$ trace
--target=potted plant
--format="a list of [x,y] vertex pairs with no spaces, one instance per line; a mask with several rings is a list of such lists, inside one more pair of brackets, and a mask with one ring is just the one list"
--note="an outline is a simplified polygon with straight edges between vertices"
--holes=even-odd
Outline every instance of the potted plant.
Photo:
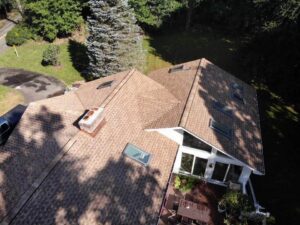
[[237,191],[233,191],[231,190],[224,194],[218,205],[218,210],[220,213],[219,209],[219,205],[222,212],[222,206],[226,205],[225,206],[226,212],[226,221],[230,221],[231,224],[235,224],[239,221],[240,225],[244,223],[241,223],[248,220],[242,215],[244,215],[248,214],[254,210],[254,208],[250,203],[248,196],[242,194],[241,192]]
[[226,210],[226,204],[224,200],[222,198],[218,203],[218,212],[220,213],[224,213]]

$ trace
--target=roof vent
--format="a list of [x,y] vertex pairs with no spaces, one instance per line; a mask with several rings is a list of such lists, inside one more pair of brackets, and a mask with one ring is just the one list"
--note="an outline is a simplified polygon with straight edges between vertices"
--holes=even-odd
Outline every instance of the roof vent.
[[113,82],[115,81],[113,80],[111,80],[100,84],[97,88],[97,89],[108,88],[106,87],[111,87]]
[[232,129],[228,128],[226,125],[219,123],[212,119],[210,119],[209,123],[209,127],[215,130],[222,135],[227,138],[230,139],[232,138]]
[[232,98],[237,101],[244,104],[244,90],[242,86],[236,83],[232,83],[231,88],[232,86]]
[[218,101],[213,101],[213,107],[224,114],[232,118],[233,114],[233,112],[231,108],[227,106],[226,106]]
[[104,108],[99,107],[101,108],[94,108],[85,113],[83,117],[79,122],[79,125],[80,129],[90,134],[94,134],[101,126],[104,122],[104,118],[102,114],[104,109]]
[[177,65],[179,66],[175,66],[171,68],[170,68],[168,72],[171,73],[172,73],[184,70],[184,65]]

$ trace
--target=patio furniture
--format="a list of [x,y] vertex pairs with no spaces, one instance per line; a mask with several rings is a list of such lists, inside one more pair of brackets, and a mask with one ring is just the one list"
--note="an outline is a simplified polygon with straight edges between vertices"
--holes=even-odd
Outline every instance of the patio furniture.
[[181,199],[179,203],[177,214],[178,215],[182,216],[183,218],[187,218],[191,220],[195,220],[204,223],[209,223],[210,219],[210,209],[206,206],[202,204],[197,204],[193,202],[183,199]]
[[171,215],[173,216],[169,216],[168,219],[168,224],[173,225],[179,225],[180,223],[180,221],[179,221],[177,216],[175,215]]
[[241,191],[242,187],[243,186],[239,183],[236,183],[229,181],[228,185],[228,189],[236,191]]

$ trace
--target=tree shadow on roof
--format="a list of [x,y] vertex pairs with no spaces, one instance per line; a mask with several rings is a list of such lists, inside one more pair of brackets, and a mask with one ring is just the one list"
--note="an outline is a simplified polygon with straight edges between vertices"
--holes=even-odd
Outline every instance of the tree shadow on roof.
[[[212,64],[208,63],[201,69],[202,74],[199,81],[200,88],[198,92],[201,99],[203,99],[205,107],[210,117],[219,123],[224,125],[228,128],[232,130],[232,137],[230,138],[226,137],[216,130],[210,128],[214,134],[214,136],[220,148],[229,154],[234,157],[255,169],[264,171],[264,162],[261,147],[262,142],[261,141],[260,126],[256,95],[253,88],[243,83],[239,80],[216,66]],[[235,100],[232,95],[233,92],[232,85],[236,83],[243,87],[243,93],[244,103]],[[232,108],[233,114],[232,118],[217,110],[213,105],[216,100],[224,105]],[[209,128],[209,123],[206,124]]]
[[[64,155],[56,165],[50,170],[41,184],[30,197],[16,215],[12,213],[23,194],[31,188],[33,184],[49,164],[62,153],[62,149],[70,139],[66,130],[68,125],[62,115],[42,106],[39,111],[26,113],[5,146],[0,148],[0,157],[1,161],[0,168],[1,173],[0,206],[0,221],[7,215],[14,217],[11,224],[77,224],[81,223],[88,224],[153,224],[157,222],[160,203],[157,199],[161,199],[163,195],[163,190],[157,179],[160,175],[160,171],[138,165],[123,156],[117,159],[110,158],[106,163],[100,160],[106,149],[100,149],[93,153],[87,153],[82,151],[84,145],[87,145],[89,141],[76,142],[71,149],[64,149]],[[26,126],[25,120],[33,125],[25,130]]]

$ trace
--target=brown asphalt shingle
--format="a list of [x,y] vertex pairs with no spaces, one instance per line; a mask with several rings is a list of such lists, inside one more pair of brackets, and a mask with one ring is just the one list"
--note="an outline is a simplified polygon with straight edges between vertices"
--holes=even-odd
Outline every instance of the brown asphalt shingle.
[[[62,151],[66,151],[58,163],[50,170],[48,175],[14,218],[11,224],[153,224],[157,222],[159,210],[178,147],[174,142],[154,131],[147,131],[146,128],[183,127],[195,135],[253,167],[263,172],[263,161],[256,94],[253,88],[220,69],[206,60],[203,59],[185,63],[184,70],[169,75],[168,68],[151,73],[148,77],[134,70],[124,72],[84,84],[76,91],[57,97],[30,104],[6,145],[0,148],[0,219],[2,220],[5,216],[16,204],[41,173]],[[94,137],[79,131],[76,122],[87,109],[101,106],[105,108],[103,113],[106,123]],[[128,142],[151,154],[152,158],[147,168],[121,154]],[[210,117],[233,127],[235,131],[232,142],[207,127]],[[230,98],[230,85],[233,80],[245,88],[245,105],[238,104]],[[218,100],[234,108],[234,118],[230,119],[214,109],[211,104],[211,100]],[[110,87],[96,90],[98,85],[112,79],[116,81]],[[71,139],[74,143],[67,151],[63,148]]]
[[[248,165],[259,172],[264,173],[264,166],[260,128],[259,114],[256,93],[255,89],[244,82],[231,75],[205,59],[202,59],[182,64],[186,68],[192,68],[189,70],[185,70],[173,73],[169,73],[169,67],[150,73],[149,77],[157,81],[169,90],[180,102],[178,106],[151,124],[146,128],[182,127],[213,146],[225,152]],[[233,138],[229,140],[209,127],[209,122],[211,118],[233,130]],[[240,104],[232,98],[232,83],[236,83],[243,87],[244,93],[245,104]],[[213,101],[218,101],[233,109],[234,115],[232,119],[217,110],[213,107]]]

